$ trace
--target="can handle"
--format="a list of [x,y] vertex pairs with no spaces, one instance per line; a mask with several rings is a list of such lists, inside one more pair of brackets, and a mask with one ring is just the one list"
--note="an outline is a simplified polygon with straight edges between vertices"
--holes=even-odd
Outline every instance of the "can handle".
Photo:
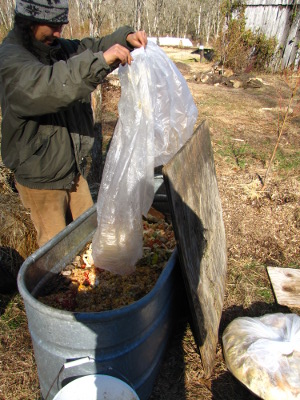
[[88,356],[83,358],[72,360],[74,361],[69,361],[63,365],[64,367],[64,369],[66,369],[81,365],[85,363],[92,362],[96,361],[92,358]]
[[[81,358],[72,360],[67,362],[63,364],[59,371],[50,387],[44,400],[47,400],[49,396],[51,390],[56,381],[58,381],[58,386],[61,387],[61,384],[60,377],[63,371],[66,369],[78,366],[83,364],[92,362],[96,364],[97,360],[89,356]],[[117,370],[112,367],[107,367],[105,371],[104,369],[102,372],[103,373],[110,371],[111,371],[117,374],[119,378],[120,378],[132,388],[134,389],[134,388],[133,384],[129,381],[127,377],[124,376],[121,372]]]

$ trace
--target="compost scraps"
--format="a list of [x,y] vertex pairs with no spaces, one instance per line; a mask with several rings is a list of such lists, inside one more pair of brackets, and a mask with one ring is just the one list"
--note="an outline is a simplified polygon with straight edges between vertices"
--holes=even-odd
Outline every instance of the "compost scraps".
[[143,256],[137,263],[135,272],[129,275],[120,276],[94,266],[91,253],[92,251],[92,244],[88,243],[81,254],[77,255],[73,261],[69,264],[59,273],[53,276],[47,283],[38,299],[43,303],[49,306],[62,310],[78,312],[97,312],[115,309],[128,305],[138,300],[151,291],[155,284],[175,247],[175,240],[172,226],[163,219],[158,220],[149,215],[148,217],[143,219]]

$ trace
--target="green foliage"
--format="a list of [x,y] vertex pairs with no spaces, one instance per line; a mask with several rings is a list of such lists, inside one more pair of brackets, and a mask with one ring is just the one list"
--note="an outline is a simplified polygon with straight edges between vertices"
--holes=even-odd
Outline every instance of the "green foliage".
[[218,54],[224,67],[232,68],[235,72],[248,71],[262,71],[268,69],[273,59],[277,44],[275,37],[269,38],[259,31],[253,32],[246,28],[245,9],[245,5],[240,1],[225,0],[221,8],[223,16],[224,26],[222,34],[216,40],[215,47]]
[[252,35],[252,37],[249,43],[252,47],[254,51],[253,56],[253,69],[257,71],[262,71],[269,67],[274,57],[274,54],[276,50],[277,45],[277,41],[275,37],[267,38],[266,35],[258,31]]

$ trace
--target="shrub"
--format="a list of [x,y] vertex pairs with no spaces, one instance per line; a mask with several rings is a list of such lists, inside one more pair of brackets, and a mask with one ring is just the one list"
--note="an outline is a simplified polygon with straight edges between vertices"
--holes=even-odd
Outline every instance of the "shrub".
[[237,1],[225,0],[221,8],[223,17],[223,29],[221,35],[216,39],[215,47],[223,66],[231,68],[236,72],[240,72],[244,71],[249,72],[252,70],[259,71],[268,69],[272,63],[277,45],[277,41],[274,37],[268,38],[260,31],[253,32],[249,29],[246,29],[245,6],[241,1]]

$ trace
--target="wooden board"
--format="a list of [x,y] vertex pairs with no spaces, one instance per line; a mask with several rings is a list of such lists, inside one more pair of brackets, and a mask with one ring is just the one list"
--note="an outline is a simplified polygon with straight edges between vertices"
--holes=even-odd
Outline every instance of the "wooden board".
[[203,367],[207,378],[211,375],[214,365],[220,320],[222,311],[225,287],[226,268],[227,264],[225,232],[222,216],[222,209],[218,190],[212,149],[208,125],[204,121],[196,130],[191,138],[163,169],[163,173],[171,208],[173,225],[177,241],[179,257],[194,322],[194,330],[201,357]]
[[271,267],[267,267],[267,269],[269,276],[273,289],[277,302],[281,305],[292,307],[300,308],[300,270],[298,269],[287,268]]

